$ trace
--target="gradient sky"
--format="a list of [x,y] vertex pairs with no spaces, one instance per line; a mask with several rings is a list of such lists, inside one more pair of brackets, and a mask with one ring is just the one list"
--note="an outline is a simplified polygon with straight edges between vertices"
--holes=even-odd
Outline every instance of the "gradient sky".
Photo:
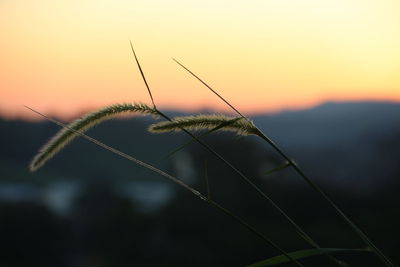
[[225,109],[221,102],[170,59],[174,57],[190,68],[240,109],[248,113],[305,107],[329,100],[383,100],[400,101],[400,0],[248,0],[244,1],[210,0],[195,1],[189,0],[23,0],[0,0],[0,112],[9,117],[33,115],[22,108],[25,104],[48,114],[68,116],[108,104],[119,102],[150,101],[130,51],[129,38],[133,41],[157,103],[164,108],[204,108]]

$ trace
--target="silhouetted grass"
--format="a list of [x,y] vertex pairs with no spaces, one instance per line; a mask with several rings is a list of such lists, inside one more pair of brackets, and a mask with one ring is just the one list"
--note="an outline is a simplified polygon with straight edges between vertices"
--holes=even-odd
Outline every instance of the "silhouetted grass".
[[[222,115],[202,115],[171,118],[166,115],[156,107],[151,91],[131,42],[131,47],[138,67],[150,96],[153,107],[149,107],[145,104],[118,104],[106,107],[97,111],[90,113],[68,125],[59,122],[33,110],[33,111],[64,128],[41,148],[30,164],[30,169],[34,171],[41,167],[48,160],[62,150],[62,148],[78,136],[82,137],[109,151],[155,172],[161,175],[187,190],[196,197],[223,212],[263,240],[268,245],[276,249],[281,255],[254,264],[251,266],[267,266],[289,261],[299,266],[304,266],[298,260],[303,258],[323,254],[334,263],[341,266],[348,266],[348,264],[340,261],[330,254],[334,252],[370,251],[377,255],[386,266],[395,266],[370,240],[336,205],[288,156],[251,121],[201,79],[179,62],[175,61],[200,81],[240,116],[238,117],[229,117]],[[93,126],[124,112],[131,112],[162,117],[165,121],[153,124],[149,128],[150,132],[182,131],[189,135],[193,140],[201,145],[235,172],[265,200],[273,206],[295,229],[299,236],[314,249],[301,249],[297,251],[288,253],[275,242],[264,235],[247,222],[218,203],[211,198],[209,186],[207,180],[207,195],[201,193],[179,179],[151,165],[137,159],[121,151],[107,145],[83,133]],[[367,245],[367,249],[323,248],[318,244],[269,197],[245,175],[201,139],[205,135],[210,134],[217,131],[232,131],[240,135],[255,135],[261,138],[274,148],[283,158],[286,163],[273,169],[268,173],[276,172],[291,167],[316,191],[326,200],[329,204],[351,227]],[[199,130],[206,131],[203,135],[196,136],[191,132]]]

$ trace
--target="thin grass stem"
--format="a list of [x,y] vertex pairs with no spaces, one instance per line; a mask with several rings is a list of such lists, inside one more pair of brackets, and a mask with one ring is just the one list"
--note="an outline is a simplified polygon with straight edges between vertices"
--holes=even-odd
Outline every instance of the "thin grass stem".
[[80,131],[74,129],[69,126],[49,117],[44,114],[29,107],[24,106],[33,112],[56,124],[60,126],[64,129],[84,138],[89,141],[107,150],[132,162],[150,170],[168,179],[174,183],[182,187],[187,190],[195,196],[201,200],[207,203],[221,211],[239,223],[251,232],[255,234],[269,245],[284,255],[289,260],[299,266],[303,267],[303,265],[291,256],[284,250],[274,242],[268,238],[245,221],[241,218],[234,214],[230,211],[216,202],[205,196],[196,190],[179,179],[149,164],[135,158],[119,150],[107,145],[100,141],[87,135]]
[[[293,226],[301,238],[313,247],[319,249],[321,248],[299,225],[283,210],[269,197],[256,185],[246,176],[206,144],[199,140],[197,141],[210,151],[210,152],[216,156],[228,166],[233,170],[247,183],[257,192],[259,193],[261,197],[268,201],[288,222]],[[233,106],[219,94],[200,78],[178,61],[174,59],[173,60],[192,75],[202,83],[222,100],[230,107],[240,116],[245,120],[249,120]],[[326,253],[325,256],[338,265],[342,266],[345,264],[340,261],[331,255]],[[259,129],[255,126],[257,132],[254,134],[258,135]],[[165,117],[164,114],[160,113],[160,117]],[[183,129],[184,132],[188,132],[187,131]],[[192,137],[194,136],[189,133]]]
[[[184,128],[180,128],[187,134],[199,143],[235,172],[247,183],[266,200],[292,225],[303,239],[312,246],[319,249],[321,248],[304,230],[290,218],[288,214],[284,211],[270,198],[257,186],[246,176],[213,149],[190,132]],[[219,97],[242,117],[247,120],[247,119],[227,101],[215,91],[192,72],[180,63],[174,59],[177,63],[187,70]],[[139,61],[138,61],[137,57],[135,57],[138,67],[141,73],[143,79],[149,92],[151,92],[150,87],[149,87]],[[159,110],[154,106],[154,109],[158,111],[159,115],[164,118],[171,122],[174,121]],[[336,263],[341,266],[344,265],[338,260],[331,255],[325,254],[328,258]],[[133,47],[131,43],[132,51]]]
[[[294,169],[306,182],[308,184],[326,200],[336,212],[356,233],[364,242],[365,244],[369,246],[384,264],[391,267],[396,267],[383,252],[374,245],[374,244],[359,227],[354,224],[341,210],[328,196],[327,194],[323,192],[321,188],[315,183],[299,168],[295,162],[291,159],[269,138],[259,129],[257,128],[259,133],[257,135],[267,142],[273,148],[285,159],[292,165]],[[210,90],[225,103],[234,111],[243,118],[248,119],[240,112],[231,104],[200,78],[191,71],[177,60],[173,59],[173,60],[197,79]]]
[[153,107],[156,108],[156,106],[153,98],[152,93],[145,77],[141,67],[140,65],[134,49],[133,46],[132,42],[130,39],[130,44],[131,50],[134,56],[134,58],[137,64],[142,77],[147,89],[149,96],[150,96]]

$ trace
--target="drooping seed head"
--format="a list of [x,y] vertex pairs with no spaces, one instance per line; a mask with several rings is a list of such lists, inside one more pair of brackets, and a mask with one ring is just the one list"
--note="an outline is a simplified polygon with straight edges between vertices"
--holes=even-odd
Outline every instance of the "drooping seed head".
[[215,114],[205,115],[188,116],[176,117],[171,120],[173,121],[165,121],[153,124],[148,128],[149,131],[154,133],[173,132],[182,131],[183,129],[195,131],[204,130],[232,131],[239,135],[250,135],[254,134],[257,135],[258,131],[254,124],[246,118],[238,117],[231,117],[223,115]]
[[36,156],[32,160],[29,166],[31,171],[35,171],[42,166],[51,158],[81,133],[85,132],[94,126],[106,120],[111,119],[123,113],[136,113],[140,114],[158,116],[158,112],[153,108],[141,103],[136,103],[134,104],[115,104],[87,114],[69,124],[68,127],[62,129],[54,136],[41,148]]

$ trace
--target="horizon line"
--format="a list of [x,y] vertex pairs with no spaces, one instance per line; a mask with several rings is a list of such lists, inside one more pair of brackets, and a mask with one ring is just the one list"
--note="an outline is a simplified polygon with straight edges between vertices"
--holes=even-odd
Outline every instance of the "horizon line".
[[[297,112],[315,109],[315,108],[329,104],[400,104],[400,101],[396,100],[375,100],[371,99],[359,100],[351,100],[326,100],[302,106],[285,106],[281,108],[269,109],[256,109],[253,111],[244,111],[247,109],[243,109],[245,114],[250,117],[255,116],[270,115],[274,115],[287,112]],[[212,113],[235,114],[229,107],[223,108],[213,107],[205,105],[193,108],[177,107],[173,107],[170,105],[160,105],[163,110],[167,112],[188,113]],[[30,121],[34,122],[39,121],[44,121],[46,120],[28,111],[24,106],[24,112],[8,112],[0,108],[0,119],[5,120],[15,120]],[[96,107],[92,106],[92,108],[88,107],[82,107],[79,111],[69,114],[62,114],[56,111],[42,112],[46,114],[62,121],[71,121],[87,113],[102,107],[103,106]],[[128,116],[133,117],[136,115],[123,115],[120,117],[126,117]]]

